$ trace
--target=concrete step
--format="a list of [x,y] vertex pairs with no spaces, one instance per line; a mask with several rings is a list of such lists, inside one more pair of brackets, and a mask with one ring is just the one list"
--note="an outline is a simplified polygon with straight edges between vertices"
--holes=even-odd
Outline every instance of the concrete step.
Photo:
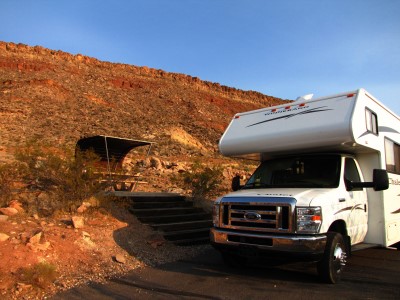
[[147,201],[140,202],[136,202],[136,201],[132,203],[132,208],[135,209],[144,209],[148,208],[151,209],[170,208],[190,207],[193,207],[193,203],[185,201],[181,201],[175,202],[177,201],[172,202],[168,201],[164,202],[165,201],[153,202],[145,202]]
[[144,202],[148,203],[155,202],[186,202],[185,198],[186,197],[178,195],[180,196],[171,195],[173,196],[147,196],[149,197],[142,196],[136,196],[128,197],[132,202],[136,203],[140,203]]
[[120,195],[130,200],[132,205],[129,211],[133,214],[142,222],[149,225],[156,230],[162,233],[165,239],[170,241],[177,245],[189,245],[209,242],[209,231],[212,225],[212,216],[200,208],[193,207],[193,202],[185,200],[185,197],[178,194],[158,193],[126,193]]
[[153,224],[171,223],[187,221],[204,220],[211,220],[211,216],[209,213],[205,212],[199,212],[195,213],[188,214],[166,215],[150,216],[138,217],[138,218],[142,223],[150,225]]
[[167,216],[171,215],[188,214],[200,213],[203,212],[201,209],[192,207],[181,207],[175,208],[156,208],[138,209],[130,208],[129,211],[138,217],[155,216]]
[[211,220],[199,220],[197,221],[193,221],[177,222],[173,223],[155,224],[149,225],[155,229],[163,231],[167,233],[168,232],[178,231],[183,230],[192,229],[205,228],[209,228],[213,225]]

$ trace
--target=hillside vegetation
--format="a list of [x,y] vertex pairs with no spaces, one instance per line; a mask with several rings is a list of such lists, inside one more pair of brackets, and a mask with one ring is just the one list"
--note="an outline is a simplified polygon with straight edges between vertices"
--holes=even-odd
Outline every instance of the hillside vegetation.
[[47,141],[57,145],[74,145],[80,137],[100,134],[136,139],[150,140],[158,143],[159,150],[163,150],[163,155],[186,154],[188,150],[213,156],[217,151],[217,142],[233,115],[239,112],[280,104],[284,100],[252,91],[244,91],[201,80],[195,77],[148,68],[122,64],[105,62],[79,54],[74,55],[37,46],[0,42],[0,150],[7,153],[24,142],[33,138]]

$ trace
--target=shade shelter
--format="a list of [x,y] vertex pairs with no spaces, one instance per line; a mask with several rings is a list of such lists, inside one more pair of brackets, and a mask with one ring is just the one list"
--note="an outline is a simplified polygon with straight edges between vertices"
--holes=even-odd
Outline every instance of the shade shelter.
[[132,191],[138,183],[142,182],[138,173],[128,174],[122,169],[123,162],[128,153],[134,149],[134,148],[146,146],[148,147],[146,157],[150,154],[151,148],[154,143],[147,141],[130,139],[103,135],[98,135],[94,136],[86,137],[79,139],[76,146],[76,151],[86,152],[87,151],[93,151],[100,159],[99,175],[99,180],[105,181],[111,184],[114,190],[128,190]]

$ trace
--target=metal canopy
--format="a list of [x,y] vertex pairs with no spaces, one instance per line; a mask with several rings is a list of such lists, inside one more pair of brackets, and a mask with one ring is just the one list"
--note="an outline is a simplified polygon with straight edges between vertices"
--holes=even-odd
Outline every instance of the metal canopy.
[[122,163],[123,160],[128,153],[133,149],[137,147],[144,146],[150,146],[154,143],[146,141],[129,139],[109,136],[97,135],[98,136],[85,137],[79,140],[76,145],[76,149],[82,151],[92,150],[100,157],[102,161],[108,161],[112,160],[118,163]]

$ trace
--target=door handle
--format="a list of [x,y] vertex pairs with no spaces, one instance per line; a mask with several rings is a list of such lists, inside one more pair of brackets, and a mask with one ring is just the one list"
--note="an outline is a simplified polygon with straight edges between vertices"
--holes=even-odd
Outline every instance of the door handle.
[[345,202],[347,200],[344,198],[339,198],[339,202]]

